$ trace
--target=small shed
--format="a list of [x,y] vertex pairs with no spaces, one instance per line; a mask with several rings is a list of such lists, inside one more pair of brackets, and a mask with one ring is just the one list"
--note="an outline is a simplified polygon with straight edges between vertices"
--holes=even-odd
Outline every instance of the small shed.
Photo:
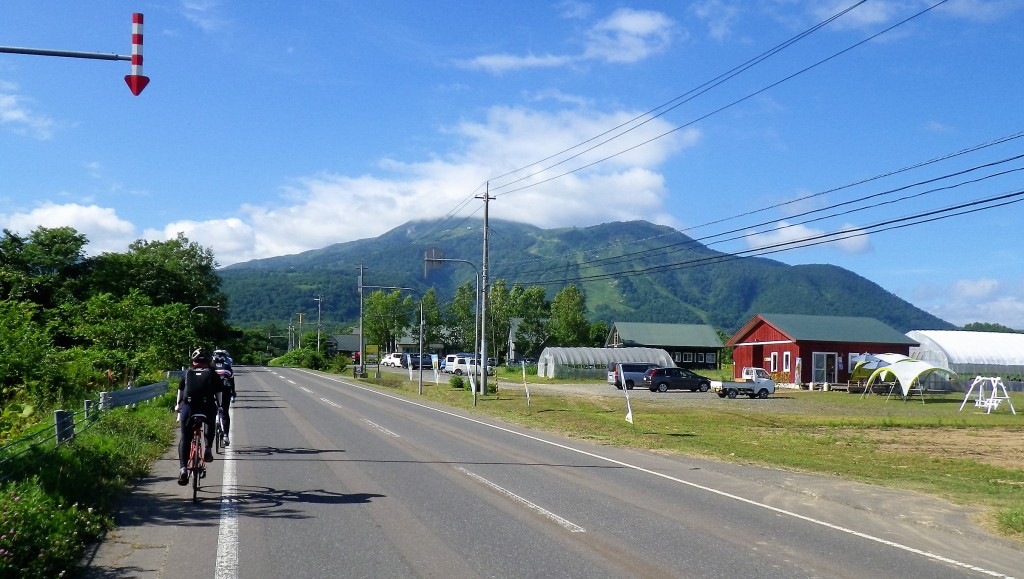
[[542,351],[539,358],[537,375],[552,378],[598,378],[607,376],[607,368],[610,363],[624,363],[628,362],[657,364],[659,366],[674,366],[671,356],[665,350],[653,348],[606,348],[584,347],[548,347]]
[[919,344],[910,349],[910,357],[949,369],[968,382],[976,376],[1001,377],[1008,390],[1024,391],[1024,384],[1020,381],[1024,373],[1024,334],[991,332],[935,330],[912,330],[905,335]]
[[610,348],[641,347],[662,349],[668,352],[677,366],[692,369],[719,369],[723,344],[714,328],[708,325],[628,322],[614,322],[609,331],[605,345]]
[[746,323],[725,345],[733,347],[734,375],[738,379],[743,367],[761,367],[774,375],[778,383],[819,384],[848,382],[855,363],[854,358],[866,352],[885,352],[908,355],[910,348],[919,344],[897,330],[874,318],[788,314],[759,314]]

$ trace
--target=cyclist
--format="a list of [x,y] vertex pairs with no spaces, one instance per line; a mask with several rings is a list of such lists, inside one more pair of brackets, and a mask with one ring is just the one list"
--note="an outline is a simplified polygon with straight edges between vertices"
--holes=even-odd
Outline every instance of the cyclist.
[[206,447],[204,455],[205,462],[213,461],[214,426],[213,422],[218,405],[218,400],[223,388],[222,380],[210,367],[211,357],[204,348],[198,348],[191,355],[191,367],[179,380],[176,409],[179,413],[181,436],[179,444],[179,464],[180,468],[178,484],[183,486],[188,484],[189,473],[186,467],[190,449],[191,431],[190,422],[193,414],[204,414],[207,427],[205,431]]
[[233,371],[231,364],[231,358],[225,350],[215,350],[211,366],[220,377],[223,383],[223,395],[221,399],[221,409],[223,418],[222,422],[223,426],[223,445],[226,447],[230,445],[230,440],[229,436],[230,428],[230,415],[229,411],[230,403],[235,400],[235,393]]

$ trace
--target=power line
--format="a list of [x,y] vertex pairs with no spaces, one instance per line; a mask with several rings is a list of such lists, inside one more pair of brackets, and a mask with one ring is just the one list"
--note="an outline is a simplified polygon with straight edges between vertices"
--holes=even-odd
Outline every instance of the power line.
[[716,252],[716,255],[666,264],[654,265],[642,268],[552,280],[515,281],[522,285],[553,285],[600,280],[626,276],[659,273],[672,270],[711,264],[746,257],[755,257],[839,241],[850,238],[923,224],[1001,207],[1024,201],[1024,189],[1013,192],[972,201],[948,207],[884,221],[850,230],[835,231],[794,240],[790,240],[732,253]]
[[[582,268],[608,266],[620,262],[641,258],[649,254],[681,251],[692,245],[698,245],[705,241],[739,233],[743,235],[717,240],[705,245],[713,245],[747,237],[750,233],[750,229],[779,223],[796,218],[832,210],[839,207],[865,202],[902,191],[999,165],[1024,158],[1024,153],[1004,159],[983,164],[876,193],[866,195],[850,200],[778,219],[770,220],[697,238],[690,238],[674,243],[595,260],[579,266]],[[1016,168],[951,185],[935,188],[894,199],[885,201],[879,204],[892,204],[967,185],[1023,170]],[[758,234],[848,215],[877,207],[877,205],[851,209],[787,225],[773,230],[756,232]],[[535,272],[526,271],[520,275],[530,275]],[[754,210],[743,215],[755,214]]]
[[[949,1],[942,0],[913,15],[804,68],[727,104],[686,123],[617,152],[578,167],[548,178],[501,193],[497,196],[506,195],[535,187],[575,173],[602,163],[637,149],[731,108],[820,66],[916,18]],[[543,173],[546,169],[535,174]]]

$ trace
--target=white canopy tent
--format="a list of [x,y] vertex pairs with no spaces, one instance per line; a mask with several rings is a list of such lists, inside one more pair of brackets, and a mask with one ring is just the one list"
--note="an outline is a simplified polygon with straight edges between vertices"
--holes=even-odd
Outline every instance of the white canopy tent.
[[888,357],[892,362],[873,370],[866,384],[865,393],[870,392],[871,386],[876,380],[883,381],[893,378],[900,387],[904,400],[909,397],[916,383],[916,391],[920,393],[924,402],[922,382],[931,373],[945,374],[951,380],[956,380],[956,374],[948,369],[938,367],[923,361],[897,355],[877,355],[881,357]]

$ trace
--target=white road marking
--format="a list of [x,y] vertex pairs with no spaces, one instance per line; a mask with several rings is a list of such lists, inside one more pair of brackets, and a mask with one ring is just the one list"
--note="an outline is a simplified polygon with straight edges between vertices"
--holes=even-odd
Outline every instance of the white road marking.
[[975,565],[963,562],[934,553],[864,533],[736,495],[710,487],[587,451],[544,439],[448,411],[430,406],[340,379],[299,369],[309,374],[432,411],[549,445],[665,479],[744,503],[864,539],[918,555],[930,559],[1002,579],[1013,579],[1013,577]]
[[363,419],[364,423],[365,422],[374,428],[384,433],[396,438],[400,438],[400,435],[381,426],[367,419]]
[[313,392],[305,387],[299,386],[299,389],[309,394],[312,394]]
[[[215,576],[218,579],[238,579],[238,520],[237,491],[235,465],[233,458],[233,446],[228,446],[222,456],[224,467],[219,530],[217,548]],[[237,416],[232,412],[233,423],[237,426]]]
[[454,467],[459,471],[473,479],[493,489],[519,503],[535,511],[573,533],[581,533],[586,532],[585,529],[565,519],[498,485],[484,478],[461,467]]
[[332,401],[325,398],[320,398],[321,401],[333,407],[338,408],[343,408],[342,406]]

